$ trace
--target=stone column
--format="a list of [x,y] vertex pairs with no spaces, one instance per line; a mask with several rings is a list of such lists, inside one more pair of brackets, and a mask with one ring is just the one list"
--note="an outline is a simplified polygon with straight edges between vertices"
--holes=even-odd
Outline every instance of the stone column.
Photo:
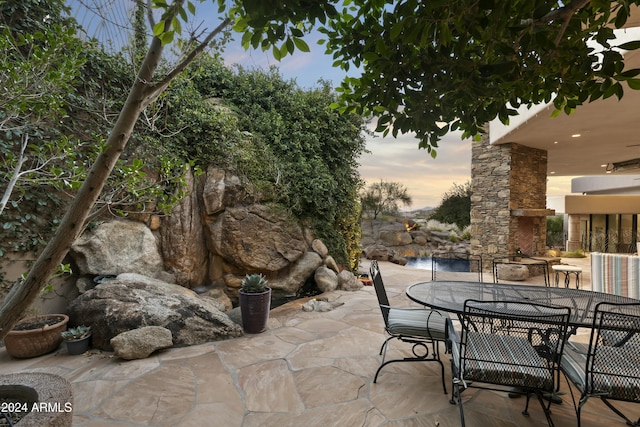
[[480,142],[473,142],[472,149],[471,183],[472,187],[471,210],[471,254],[483,256],[484,269],[491,268],[492,258],[511,255],[526,243],[527,255],[544,255],[546,247],[546,217],[549,213],[546,209],[546,188],[547,152],[513,143],[493,145],[489,141],[489,134],[484,134]]
[[513,143],[511,153],[510,190],[510,209],[512,218],[516,220],[517,234],[511,239],[514,245],[528,255],[539,256],[546,255],[546,215],[552,214],[546,207],[547,159],[547,151],[528,147]]
[[568,232],[566,244],[566,250],[570,252],[581,249],[580,232],[580,215],[570,214],[568,216]]
[[489,144],[489,134],[483,134],[481,141],[472,143],[471,187],[472,191],[470,220],[471,224],[471,254],[483,256],[483,269],[491,269],[491,259],[497,255],[507,253],[508,240],[511,224],[509,206],[510,191],[509,183],[511,164],[511,144],[497,146]]

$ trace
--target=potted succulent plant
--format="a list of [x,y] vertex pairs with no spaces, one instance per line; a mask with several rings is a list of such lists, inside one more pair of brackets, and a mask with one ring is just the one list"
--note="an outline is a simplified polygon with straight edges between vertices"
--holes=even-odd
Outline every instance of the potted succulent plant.
[[91,335],[91,330],[90,326],[81,325],[62,332],[61,335],[65,342],[67,347],[68,354],[73,355],[81,354],[87,351],[89,347],[89,342]]
[[271,290],[267,285],[267,279],[261,274],[246,275],[242,281],[239,293],[239,301],[244,332],[253,334],[263,332],[266,328],[269,316],[269,312],[271,303]]

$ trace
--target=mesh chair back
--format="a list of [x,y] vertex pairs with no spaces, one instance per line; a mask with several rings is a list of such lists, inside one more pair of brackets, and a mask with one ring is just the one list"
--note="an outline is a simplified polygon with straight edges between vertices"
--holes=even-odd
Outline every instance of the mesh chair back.
[[464,308],[460,349],[460,379],[464,381],[474,381],[551,392],[556,388],[559,361],[567,332],[570,309],[565,307],[554,307],[532,303],[512,301],[488,301],[466,300]]
[[[425,309],[397,308],[391,308],[389,301],[382,279],[377,261],[373,260],[370,267],[370,274],[385,324],[385,330],[389,336],[384,342],[379,353],[382,357],[382,361],[374,377],[375,384],[379,374],[386,365],[397,362],[434,362],[440,365],[443,390],[446,395],[445,375],[444,366],[440,358],[438,341],[444,339],[445,318],[440,313]],[[385,360],[389,343],[393,338],[412,345],[412,356],[407,356],[390,360]]]
[[385,322],[385,326],[389,327],[388,326],[388,322],[390,306],[389,300],[386,292],[380,272],[378,264],[376,260],[372,260],[370,267],[370,275],[374,285],[375,290],[381,311]]
[[601,303],[596,306],[593,327],[587,357],[585,393],[592,395],[604,395],[608,399],[636,402],[640,402],[640,304],[619,304]]

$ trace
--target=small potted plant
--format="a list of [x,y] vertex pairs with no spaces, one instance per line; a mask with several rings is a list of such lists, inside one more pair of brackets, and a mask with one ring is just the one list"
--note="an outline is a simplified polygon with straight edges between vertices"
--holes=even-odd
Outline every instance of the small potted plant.
[[266,328],[269,316],[271,300],[271,290],[267,285],[267,279],[261,274],[247,274],[242,281],[239,293],[239,301],[243,326],[244,331],[251,334],[263,332]]
[[515,252],[514,261],[518,262],[522,260],[522,258],[524,255],[521,250],[520,248],[517,248]]
[[78,355],[87,351],[89,347],[89,342],[91,335],[91,326],[81,325],[62,332],[61,335],[66,344],[67,348],[68,354],[73,355]]

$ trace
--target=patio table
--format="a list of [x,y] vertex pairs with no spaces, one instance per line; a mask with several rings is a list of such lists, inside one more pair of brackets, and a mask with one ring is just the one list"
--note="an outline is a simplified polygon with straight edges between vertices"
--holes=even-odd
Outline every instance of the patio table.
[[[620,303],[636,303],[640,301],[631,298],[617,295],[578,289],[529,285],[489,283],[483,282],[443,281],[436,282],[432,281],[418,283],[408,287],[406,291],[408,298],[420,304],[439,310],[455,314],[459,317],[463,314],[465,301],[469,299],[484,301],[526,301],[566,307],[570,308],[569,327],[568,334],[575,334],[578,328],[592,328],[595,309],[596,305],[601,302]],[[554,394],[544,396],[557,404],[562,403],[562,398]]]
[[618,303],[638,303],[639,300],[618,295],[570,288],[479,282],[455,281],[431,281],[418,283],[407,287],[406,294],[410,299],[420,304],[439,310],[459,315],[464,312],[464,302],[469,299],[484,301],[497,301],[502,300],[535,302],[542,304],[567,307],[571,309],[569,324],[574,330],[580,327],[592,328],[595,305],[601,302]]

